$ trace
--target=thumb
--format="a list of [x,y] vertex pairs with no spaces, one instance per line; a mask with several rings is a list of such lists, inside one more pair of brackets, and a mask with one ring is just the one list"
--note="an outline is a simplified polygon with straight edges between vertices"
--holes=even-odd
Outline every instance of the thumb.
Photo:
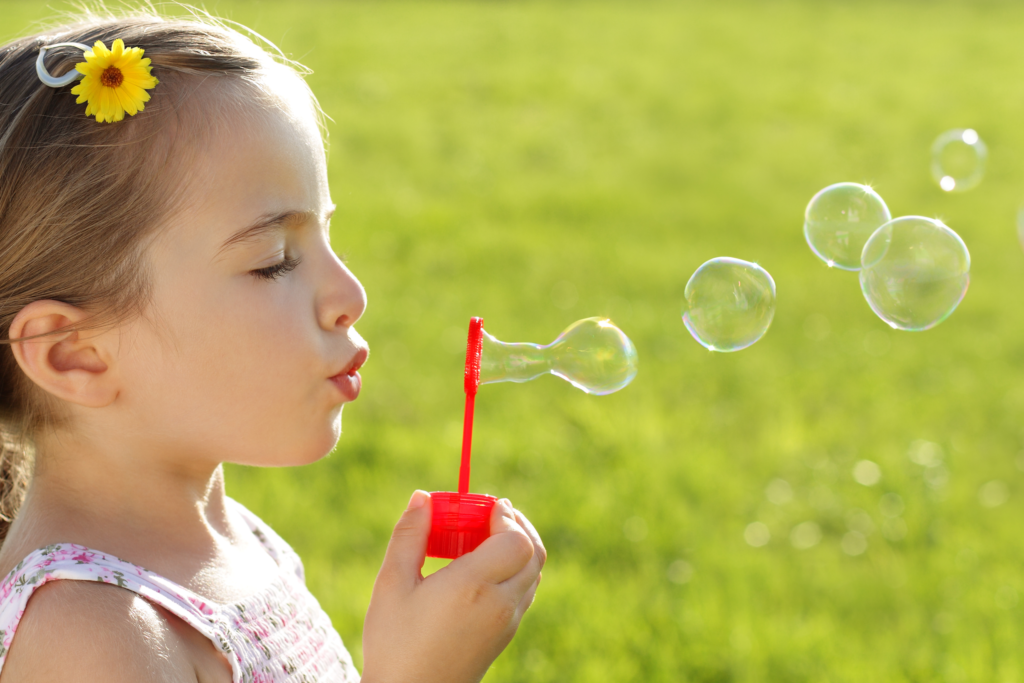
[[405,511],[396,525],[389,543],[381,569],[377,579],[393,586],[411,585],[419,578],[426,554],[427,543],[431,527],[431,500],[429,494],[421,490],[415,490]]

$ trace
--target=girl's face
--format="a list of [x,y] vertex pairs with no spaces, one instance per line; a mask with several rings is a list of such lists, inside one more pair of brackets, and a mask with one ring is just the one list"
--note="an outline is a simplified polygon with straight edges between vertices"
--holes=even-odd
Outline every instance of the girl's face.
[[369,349],[353,327],[367,306],[363,286],[331,249],[329,221],[334,209],[329,192],[324,150],[312,112],[296,104],[285,111],[267,111],[259,124],[224,126],[224,134],[212,135],[192,178],[185,208],[147,251],[152,283],[151,303],[143,317],[122,327],[118,367],[129,432],[149,448],[172,455],[187,452],[203,463],[225,461],[256,465],[295,465],[315,461],[331,451],[340,436],[342,406],[357,397],[361,383],[355,371],[366,359]]

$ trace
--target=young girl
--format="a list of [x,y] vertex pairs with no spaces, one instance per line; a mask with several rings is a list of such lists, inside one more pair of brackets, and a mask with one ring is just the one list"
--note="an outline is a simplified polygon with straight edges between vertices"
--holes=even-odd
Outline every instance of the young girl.
[[[0,681],[354,681],[360,678],[330,620],[304,585],[302,563],[285,541],[225,492],[222,462],[288,467],[315,462],[333,449],[340,435],[342,406],[357,397],[368,348],[354,328],[367,303],[361,284],[331,250],[328,222],[332,213],[318,105],[299,74],[240,34],[208,18],[169,21],[148,13],[84,20],[0,47],[0,326],[1,512],[0,583]],[[505,500],[494,508],[491,539],[426,580],[420,575],[430,523],[429,496],[418,490],[396,526],[372,595],[363,633],[365,683],[478,681],[513,635],[537,588],[546,552],[533,527]]]

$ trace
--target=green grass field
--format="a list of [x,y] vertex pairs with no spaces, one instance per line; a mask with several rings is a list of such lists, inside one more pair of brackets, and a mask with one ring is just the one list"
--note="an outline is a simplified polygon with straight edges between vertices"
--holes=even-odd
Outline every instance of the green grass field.
[[[361,398],[345,410],[345,434],[336,452],[318,464],[288,471],[228,467],[229,491],[275,527],[304,556],[310,584],[358,661],[363,616],[390,531],[413,489],[450,489],[456,485],[461,421],[461,363],[468,317],[478,314],[501,340],[549,342],[574,319],[608,313],[636,342],[641,372],[630,387],[610,397],[590,397],[551,376],[525,385],[485,385],[478,398],[473,489],[508,497],[536,523],[551,554],[537,601],[486,682],[1024,681],[1024,476],[1015,463],[1024,444],[1024,257],[1015,234],[1015,213],[1024,196],[1024,6],[1010,2],[750,2],[715,3],[217,2],[208,9],[255,29],[316,71],[309,79],[329,116],[335,243],[368,289],[370,306],[359,328],[373,348]],[[940,216],[963,237],[973,255],[972,287],[955,315],[931,332],[897,334],[875,318],[861,296],[855,274],[828,270],[802,241],[802,211],[818,188],[845,180],[873,183],[896,215]],[[701,262],[723,254],[759,262],[776,278],[779,306],[765,339],[741,353],[713,355],[691,340],[679,317],[684,283]],[[979,189],[945,196],[928,175],[929,144],[941,131],[975,127],[990,147],[989,172]],[[50,12],[38,2],[0,0],[0,35],[13,37]],[[942,463],[926,468],[907,457],[918,439],[939,444]],[[818,524],[822,540],[811,548],[794,548],[790,531],[806,521]],[[870,487],[855,482],[852,467],[865,458],[881,466],[881,481]],[[757,549],[743,539],[747,525],[767,524],[772,539]],[[851,530],[867,537],[867,551],[853,557],[842,550]]]

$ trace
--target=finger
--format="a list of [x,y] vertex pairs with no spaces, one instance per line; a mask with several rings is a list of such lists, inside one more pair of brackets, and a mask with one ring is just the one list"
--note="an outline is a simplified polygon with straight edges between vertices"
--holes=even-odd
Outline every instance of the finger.
[[523,528],[534,544],[535,550],[534,558],[538,560],[540,567],[545,564],[547,557],[546,549],[538,533],[532,524],[521,511],[515,510],[516,519],[518,524]]
[[517,523],[527,534],[534,546],[534,555],[521,571],[504,582],[510,590],[514,599],[519,600],[530,588],[536,581],[546,560],[546,552],[537,532],[521,512],[514,510]]
[[389,543],[381,569],[378,575],[378,581],[390,585],[404,585],[411,588],[419,577],[425,558],[428,539],[431,527],[431,500],[429,494],[421,490],[416,490],[413,494],[405,511],[396,525]]
[[520,621],[527,610],[532,604],[541,581],[542,575],[539,574],[534,582],[524,595],[517,607],[516,612],[516,622]]
[[514,509],[505,498],[494,505],[491,518],[491,536],[473,551],[453,562],[452,567],[458,565],[461,571],[466,571],[478,578],[494,584],[501,583],[520,573],[530,562],[535,552],[534,545],[524,529],[516,521]]

